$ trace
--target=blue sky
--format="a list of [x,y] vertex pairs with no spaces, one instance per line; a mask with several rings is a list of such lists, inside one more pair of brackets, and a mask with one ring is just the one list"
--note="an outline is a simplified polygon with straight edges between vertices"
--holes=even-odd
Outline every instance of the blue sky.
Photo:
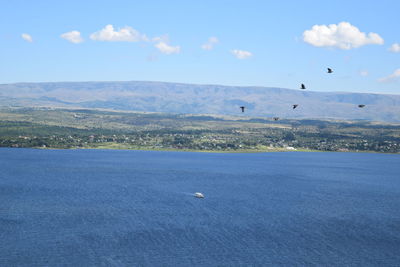
[[[0,0],[0,83],[62,81],[109,81],[140,80],[190,83],[280,87],[287,88],[299,88],[300,83],[305,83],[309,90],[322,91],[349,91],[400,94],[400,20],[398,15],[400,1],[266,1],[107,1],[12,1]],[[326,66],[335,69],[333,74],[326,74]]]

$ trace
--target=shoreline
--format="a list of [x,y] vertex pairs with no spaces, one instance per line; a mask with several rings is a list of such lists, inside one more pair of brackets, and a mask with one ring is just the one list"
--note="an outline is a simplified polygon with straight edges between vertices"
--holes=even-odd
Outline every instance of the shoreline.
[[360,153],[383,154],[390,154],[399,155],[400,153],[392,153],[372,151],[351,151],[353,150],[345,151],[329,151],[306,149],[302,149],[300,148],[295,150],[289,149],[256,149],[230,150],[206,150],[184,149],[169,149],[165,148],[161,149],[156,148],[124,147],[100,146],[96,147],[83,147],[67,148],[45,147],[0,147],[1,148],[23,148],[28,149],[51,150],[121,150],[144,151],[149,151],[172,152],[184,152],[207,153],[230,154],[248,153],[246,154],[265,153],[290,152],[317,152],[324,153],[322,152],[341,153]]

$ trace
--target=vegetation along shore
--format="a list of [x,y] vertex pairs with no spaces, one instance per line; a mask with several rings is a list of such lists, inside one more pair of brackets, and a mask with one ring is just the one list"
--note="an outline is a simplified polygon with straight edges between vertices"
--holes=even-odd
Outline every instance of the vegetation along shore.
[[188,151],[217,152],[317,151],[348,151],[369,152],[400,153],[400,124],[364,121],[280,119],[276,122],[273,118],[212,115],[188,115],[157,113],[129,112],[89,109],[18,108],[8,108],[0,108],[0,147],[17,147],[66,149],[79,148],[157,150]]

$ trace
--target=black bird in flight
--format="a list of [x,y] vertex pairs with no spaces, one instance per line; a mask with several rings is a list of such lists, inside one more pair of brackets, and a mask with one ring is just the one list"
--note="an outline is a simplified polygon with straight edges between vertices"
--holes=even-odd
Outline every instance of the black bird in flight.
[[331,68],[327,68],[327,73],[333,73],[333,70]]
[[358,105],[359,108],[364,108],[366,106],[363,104]]
[[294,104],[293,107],[293,109],[296,109],[298,106],[298,104]]
[[274,120],[275,121],[279,120],[279,117],[275,117],[273,118]]
[[244,112],[245,108],[244,106],[239,107],[241,108],[242,112]]
[[306,89],[305,85],[303,84],[302,83],[300,89]]

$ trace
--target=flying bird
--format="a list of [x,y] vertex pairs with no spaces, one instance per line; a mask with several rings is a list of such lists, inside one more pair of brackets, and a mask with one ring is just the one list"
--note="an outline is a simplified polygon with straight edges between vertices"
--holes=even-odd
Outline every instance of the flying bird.
[[303,84],[302,83],[300,89],[306,89],[305,85]]
[[279,120],[279,117],[275,117],[273,118],[274,120],[275,121]]
[[292,105],[294,110],[295,109],[298,107],[298,104],[296,104]]
[[333,73],[333,70],[331,68],[327,68],[327,73]]
[[239,107],[241,108],[242,112],[244,112],[245,108],[244,106]]
[[363,104],[358,105],[359,108],[364,108],[366,106]]

